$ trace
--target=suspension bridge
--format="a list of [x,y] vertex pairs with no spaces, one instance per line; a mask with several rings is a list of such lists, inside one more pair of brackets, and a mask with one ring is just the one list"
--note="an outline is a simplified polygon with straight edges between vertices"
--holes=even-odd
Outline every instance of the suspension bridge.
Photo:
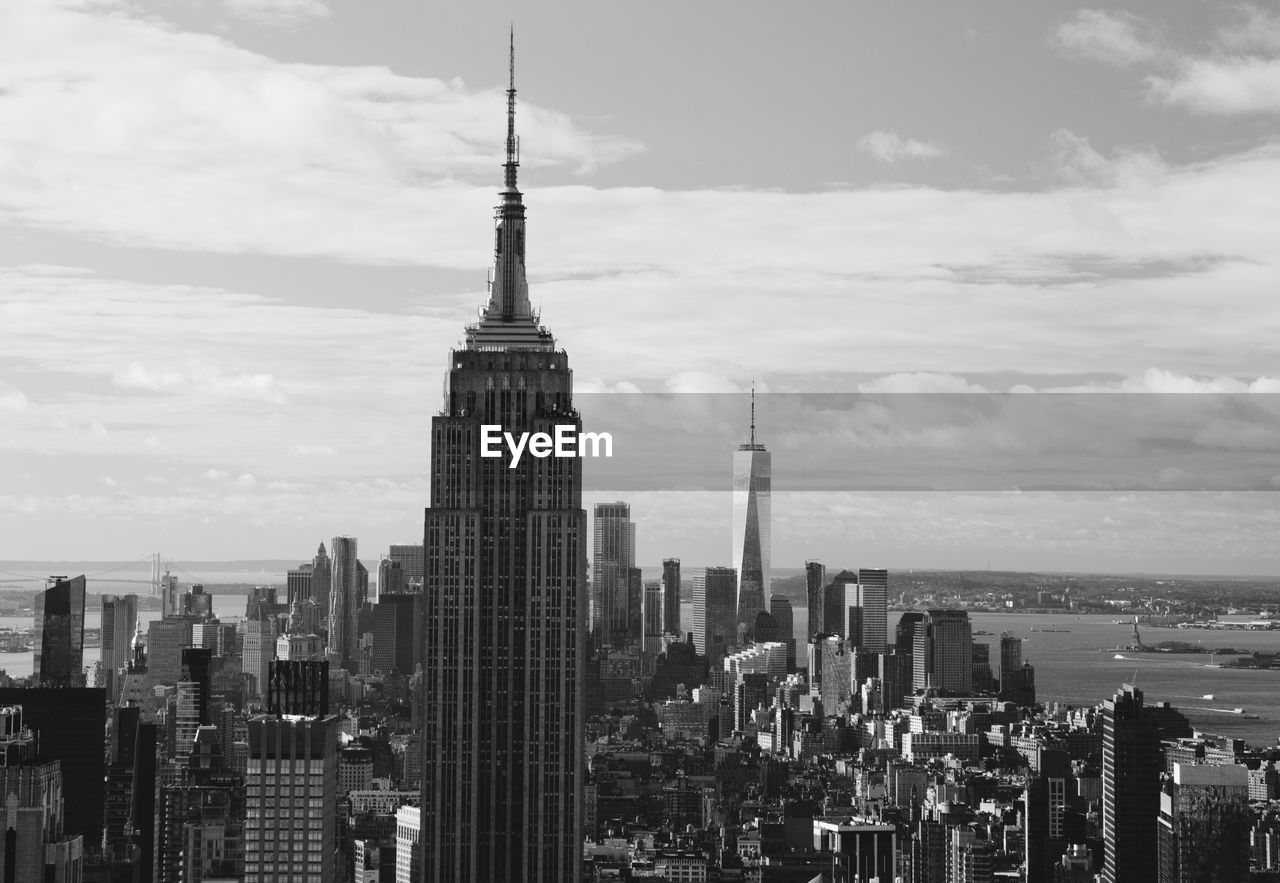
[[[202,578],[190,572],[174,561],[165,558],[159,553],[154,553],[145,558],[113,565],[100,571],[83,573],[88,583],[96,584],[146,585],[150,587],[150,594],[160,595],[167,578],[175,574],[192,583],[202,583]],[[36,582],[42,582],[49,577],[48,573],[22,573],[0,569],[0,591],[7,586],[20,586]],[[150,578],[141,578],[135,575],[150,572]]]

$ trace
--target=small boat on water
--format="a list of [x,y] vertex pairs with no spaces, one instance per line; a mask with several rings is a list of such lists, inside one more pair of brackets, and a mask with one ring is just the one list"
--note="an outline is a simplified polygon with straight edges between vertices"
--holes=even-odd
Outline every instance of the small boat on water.
[[1215,696],[1211,693],[1207,693],[1202,696],[1202,700],[1214,700]]
[[1123,660],[1127,658],[1123,655],[1119,653],[1116,653],[1113,657],[1113,659],[1119,660]]
[[1048,628],[1040,627],[1031,627],[1030,632],[1049,633],[1070,633],[1069,629]]

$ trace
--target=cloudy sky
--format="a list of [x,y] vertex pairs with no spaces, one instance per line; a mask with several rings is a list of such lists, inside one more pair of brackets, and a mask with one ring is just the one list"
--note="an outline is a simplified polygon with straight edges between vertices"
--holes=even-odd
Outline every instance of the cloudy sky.
[[[507,23],[515,21],[531,296],[570,357],[582,393],[735,393],[760,384],[762,441],[774,448],[776,566],[818,557],[836,564],[1276,573],[1280,428],[1272,398],[1280,387],[1280,17],[1274,6],[1169,0],[1092,7],[984,2],[931,5],[928,17],[899,4],[724,2],[433,4],[400,0],[27,0],[0,7],[0,559],[308,557],[321,537],[358,535],[363,558],[421,535],[430,415],[440,406],[445,359],[483,299],[502,149]],[[1224,395],[1199,424],[1127,417],[1128,462],[1114,469],[1081,432],[1069,480],[1013,473],[979,481],[863,482],[859,468],[909,444],[932,464],[1009,452],[1025,469],[1045,448],[1027,437],[1027,408],[984,410],[984,420],[940,408],[920,433],[918,413],[869,433],[814,424],[844,446],[829,490],[787,482],[788,454],[812,417],[768,404],[778,393],[998,393],[1060,391]],[[597,476],[592,499],[631,499],[644,563],[672,555],[707,565],[731,560],[725,495],[608,484]],[[678,408],[652,425],[698,423]],[[1181,453],[1179,462],[1142,461],[1148,450]]]

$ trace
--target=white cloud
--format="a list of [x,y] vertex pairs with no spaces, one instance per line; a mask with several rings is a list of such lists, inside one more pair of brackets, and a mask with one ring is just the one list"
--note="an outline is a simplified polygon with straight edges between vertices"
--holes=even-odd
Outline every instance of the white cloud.
[[108,433],[107,428],[101,423],[95,421],[89,425],[89,430],[90,434],[96,437],[105,437]]
[[20,390],[0,381],[0,411],[7,411],[14,412],[26,410],[29,406],[29,402],[25,394]]
[[963,377],[951,374],[917,372],[919,373],[899,373],[878,378],[857,384],[858,392],[879,394],[886,393],[985,393],[990,391],[982,386],[970,383]]
[[107,476],[103,476],[102,481],[106,486],[114,488],[118,487],[118,483],[115,479],[108,475]]
[[1058,26],[1051,39],[1051,44],[1064,56],[1077,60],[1098,62],[1119,67],[1123,67],[1150,60],[1156,56],[1157,49],[1142,20],[1128,13],[1084,8]]
[[1205,114],[1222,115],[1253,113],[1270,113],[1280,109],[1280,57],[1232,56],[1189,58],[1182,62],[1176,75],[1172,77],[1151,76],[1146,81],[1152,97],[1161,102]]
[[303,456],[330,456],[336,454],[336,450],[332,446],[326,445],[301,444],[293,446],[294,453]]
[[149,367],[133,362],[125,370],[116,372],[111,379],[119,389],[164,393],[193,392],[222,398],[263,401],[277,404],[284,403],[286,396],[276,381],[269,373],[246,373],[226,375],[217,367],[191,362],[186,370],[180,371]]
[[931,159],[942,155],[945,151],[939,144],[902,137],[894,130],[879,130],[864,136],[858,143],[859,150],[883,162],[892,164],[905,159]]
[[331,13],[328,7],[319,0],[220,0],[230,14],[251,22],[271,26],[288,26],[319,18],[328,17]]
[[249,489],[254,487],[258,484],[255,476],[249,473],[243,473],[231,483],[233,487],[244,489]]
[[1063,128],[1050,134],[1049,147],[1051,170],[1054,178],[1067,184],[1111,187],[1152,181],[1167,173],[1169,167],[1155,152],[1120,148],[1113,158],[1107,158],[1094,149],[1089,139]]
[[204,473],[204,477],[212,481],[226,481],[231,475],[226,471],[214,468],[210,468]]
[[[0,85],[5,99],[0,105],[0,220],[101,238],[116,243],[223,253],[261,253],[416,263],[429,253],[447,265],[483,263],[486,237],[481,234],[498,180],[494,157],[501,156],[503,96],[499,89],[476,90],[457,80],[413,78],[383,68],[284,63],[241,49],[216,36],[181,31],[150,18],[132,17],[123,9],[107,14],[55,3],[0,4]],[[522,101],[519,126],[525,142],[539,146],[526,157],[525,166],[557,166],[586,171],[641,149],[629,140],[585,133],[564,114]],[[480,240],[457,254],[457,218],[475,218],[469,230]],[[47,52],[47,46],[76,47],[74,51]]]
[[1218,41],[1222,47],[1235,53],[1262,52],[1280,53],[1280,12],[1269,9],[1264,9],[1252,4],[1245,4],[1234,8],[1237,17],[1235,21],[1218,29]]
[[712,372],[702,371],[683,371],[665,380],[666,392],[681,394],[717,394],[740,393],[746,391],[750,387],[742,387],[725,377]]

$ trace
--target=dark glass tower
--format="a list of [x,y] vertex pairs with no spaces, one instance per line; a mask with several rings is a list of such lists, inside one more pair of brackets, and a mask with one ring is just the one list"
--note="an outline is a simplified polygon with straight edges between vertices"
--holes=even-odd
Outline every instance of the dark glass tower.
[[584,753],[583,704],[587,547],[580,458],[523,456],[513,468],[508,457],[481,457],[482,426],[497,425],[510,434],[553,432],[558,424],[582,428],[572,402],[572,376],[565,357],[530,306],[525,275],[525,208],[516,185],[518,150],[514,127],[514,75],[509,89],[505,185],[497,211],[495,263],[489,301],[476,325],[467,328],[464,345],[451,353],[443,412],[432,418],[431,505],[425,512],[424,563],[422,865],[424,881],[556,881],[580,880]]
[[1151,708],[1145,707],[1142,690],[1127,684],[1109,700],[1104,701],[1102,716],[1103,740],[1103,797],[1102,816],[1105,845],[1105,861],[1101,879],[1106,883],[1155,883],[1158,877],[1157,821],[1160,807],[1160,775],[1163,765],[1160,733]]
[[86,580],[82,575],[74,578],[52,577],[53,585],[35,596],[35,637],[32,685],[46,687],[84,687],[83,662],[84,619]]

